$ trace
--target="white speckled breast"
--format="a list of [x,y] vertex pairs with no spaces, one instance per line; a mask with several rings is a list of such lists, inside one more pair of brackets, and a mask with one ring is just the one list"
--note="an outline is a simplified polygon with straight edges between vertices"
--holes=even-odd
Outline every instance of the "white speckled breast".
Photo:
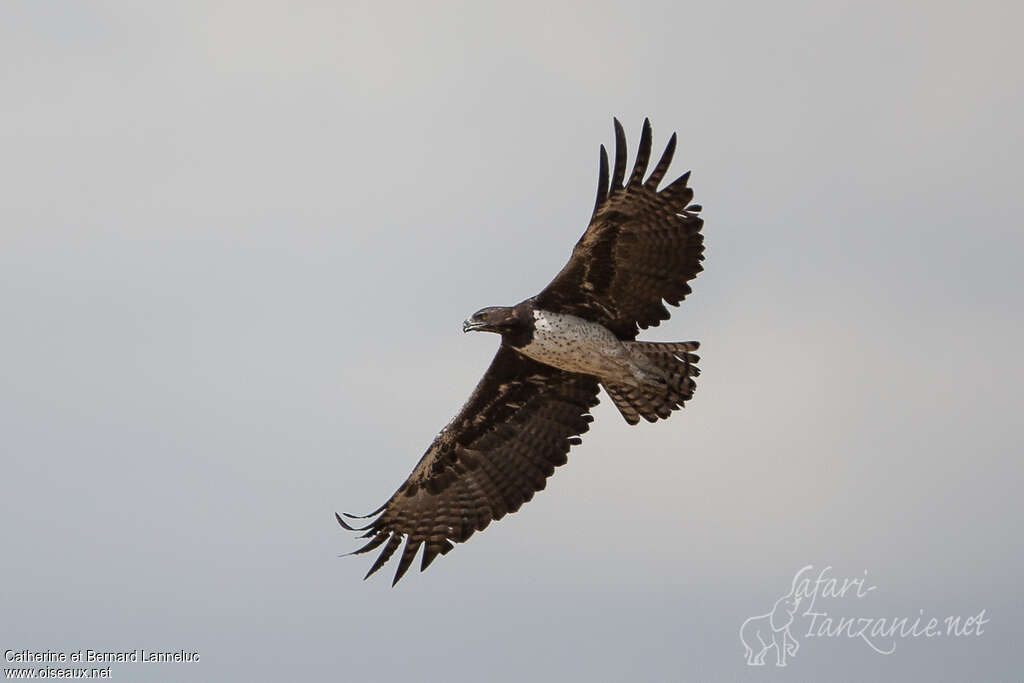
[[531,343],[519,349],[524,354],[538,361],[569,371],[601,376],[619,375],[629,358],[628,349],[610,330],[599,324],[575,316],[534,309],[533,313],[535,329]]

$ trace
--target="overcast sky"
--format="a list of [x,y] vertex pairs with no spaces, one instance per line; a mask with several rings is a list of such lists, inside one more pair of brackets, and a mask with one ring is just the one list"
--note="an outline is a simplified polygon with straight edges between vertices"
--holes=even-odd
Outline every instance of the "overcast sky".
[[[1019,680],[1024,623],[1021,405],[1024,100],[1018,2],[529,3],[177,2],[6,2],[0,10],[0,548],[0,649],[198,650],[199,664],[114,664],[113,680],[489,680]],[[370,558],[338,558],[358,546],[332,513],[372,511],[397,487],[482,374],[499,340],[460,332],[468,312],[533,296],[562,266],[591,213],[600,143],[612,143],[612,115],[622,119],[633,153],[644,115],[652,118],[657,148],[679,131],[673,177],[688,169],[706,220],[706,269],[674,317],[645,338],[702,341],[702,373],[693,402],[667,422],[629,427],[605,398],[583,443],[532,502],[392,590],[389,569],[363,583]],[[805,636],[812,618],[799,609],[791,629],[801,646],[787,667],[747,667],[738,631],[746,618],[767,613],[805,565],[877,586],[865,596],[817,603],[832,615],[883,618],[987,614],[981,636],[900,638],[887,656],[858,639]]]

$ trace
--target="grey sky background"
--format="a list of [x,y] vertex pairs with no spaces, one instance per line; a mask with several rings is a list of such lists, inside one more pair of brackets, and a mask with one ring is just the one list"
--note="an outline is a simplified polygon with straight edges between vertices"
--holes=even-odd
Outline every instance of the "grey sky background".
[[[1024,631],[1021,391],[1022,134],[1024,92],[1019,3],[461,3],[239,2],[5,2],[0,23],[0,382],[1,648],[199,650],[200,664],[114,665],[114,680],[1020,680]],[[600,144],[612,143],[611,116],[622,119],[633,152],[645,114],[661,147],[674,129],[681,136],[672,177],[688,169],[706,220],[707,262],[690,298],[649,340],[701,339],[703,373],[693,403],[667,422],[630,428],[603,402],[592,430],[535,500],[392,590],[389,573],[363,583],[369,559],[336,557],[358,546],[333,520],[333,511],[368,512],[386,499],[469,393],[495,350],[495,336],[461,334],[461,320],[480,306],[513,303],[537,292],[563,264],[590,217]],[[989,614],[982,637],[900,640],[893,655],[879,655],[857,640],[805,638],[787,669],[746,667],[737,631],[747,617],[766,613],[807,563],[878,585],[868,598],[834,604],[833,614],[878,617]]]

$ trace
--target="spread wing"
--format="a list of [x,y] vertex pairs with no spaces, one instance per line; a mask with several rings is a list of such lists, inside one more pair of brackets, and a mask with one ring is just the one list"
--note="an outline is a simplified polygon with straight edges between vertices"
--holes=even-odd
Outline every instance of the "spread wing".
[[469,400],[455,418],[437,436],[406,481],[383,506],[366,517],[378,516],[363,528],[354,528],[337,515],[339,523],[348,530],[363,531],[370,542],[352,554],[364,553],[385,545],[366,576],[370,576],[384,565],[406,539],[393,584],[405,574],[422,544],[424,548],[421,572],[438,556],[452,550],[452,542],[463,542],[495,520],[515,511],[544,486],[556,467],[565,463],[570,447],[582,442],[577,436],[587,431],[592,420],[588,410],[597,404],[598,381],[590,376],[568,372],[528,359],[509,347],[502,346]]
[[651,125],[645,118],[636,162],[627,180],[625,175],[627,155],[624,131],[617,118],[614,122],[616,140],[615,163],[610,183],[606,149],[601,146],[598,191],[593,215],[586,231],[576,245],[568,262],[554,279],[534,300],[542,308],[574,314],[603,323],[623,339],[635,339],[639,329],[657,325],[670,316],[662,300],[676,306],[691,290],[688,282],[702,270],[703,238],[700,231],[704,221],[698,216],[701,206],[690,203],[694,194],[688,186],[689,171],[659,191],[658,186],[668,170],[677,143],[674,132],[652,174],[644,181],[651,150]]

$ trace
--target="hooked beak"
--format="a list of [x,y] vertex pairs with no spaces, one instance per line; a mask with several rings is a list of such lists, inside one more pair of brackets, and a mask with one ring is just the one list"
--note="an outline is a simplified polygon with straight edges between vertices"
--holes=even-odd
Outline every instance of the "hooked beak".
[[463,323],[463,332],[465,333],[470,331],[474,331],[482,329],[487,326],[484,322],[474,321],[470,319],[466,319]]

